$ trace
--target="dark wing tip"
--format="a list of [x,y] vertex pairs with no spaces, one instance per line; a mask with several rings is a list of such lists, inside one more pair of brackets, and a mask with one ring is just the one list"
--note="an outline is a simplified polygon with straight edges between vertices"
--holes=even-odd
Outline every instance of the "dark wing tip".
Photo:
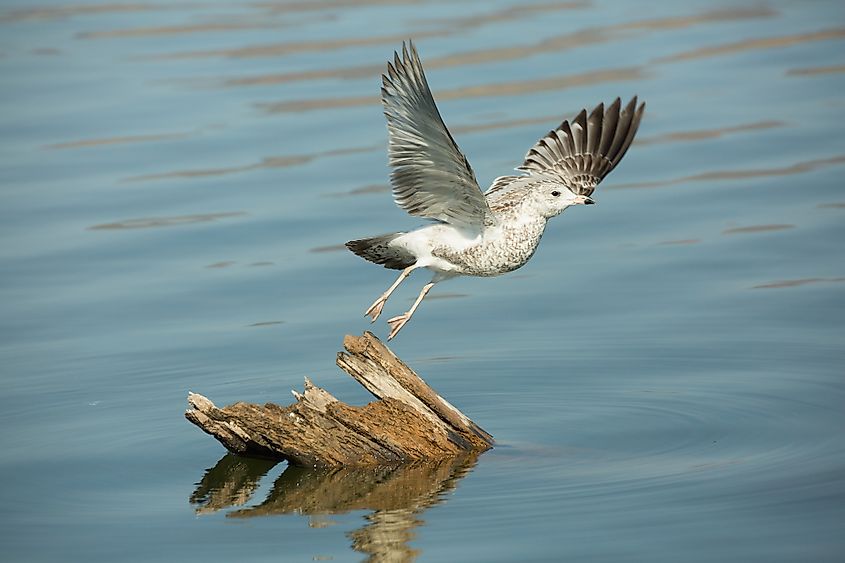
[[617,165],[629,147],[637,131],[645,106],[645,102],[639,103],[638,96],[634,96],[623,106],[621,97],[616,97],[610,104],[600,103],[590,110],[582,109],[572,120],[565,120],[556,129],[540,139],[528,153],[523,164],[517,170],[542,173],[555,172],[565,178],[573,178],[588,175],[593,177],[593,185],[584,187],[587,194]]
[[578,114],[573,121],[573,123],[576,123],[580,125],[585,126],[587,121],[587,113],[586,109],[582,109]]

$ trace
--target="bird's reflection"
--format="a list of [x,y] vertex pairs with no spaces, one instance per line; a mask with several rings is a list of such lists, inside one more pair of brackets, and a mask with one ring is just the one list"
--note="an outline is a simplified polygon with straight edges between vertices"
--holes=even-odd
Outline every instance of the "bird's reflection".
[[327,515],[343,513],[354,510],[372,510],[366,517],[367,524],[349,533],[353,549],[368,554],[367,561],[380,562],[412,561],[420,552],[407,544],[415,537],[415,528],[424,523],[418,516],[428,508],[441,502],[445,494],[454,489],[458,481],[475,466],[477,454],[439,461],[391,466],[354,468],[314,469],[289,466],[277,479],[266,499],[259,504],[245,507],[258,487],[260,480],[277,463],[270,460],[251,459],[228,454],[207,471],[190,498],[198,514],[213,512],[229,508],[228,517],[245,518],[293,513],[309,517],[309,525],[316,527],[327,525]]

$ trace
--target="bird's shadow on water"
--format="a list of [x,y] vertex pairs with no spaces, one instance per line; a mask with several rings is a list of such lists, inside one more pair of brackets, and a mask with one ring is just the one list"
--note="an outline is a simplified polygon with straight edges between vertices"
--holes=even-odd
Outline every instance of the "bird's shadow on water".
[[277,461],[247,458],[227,453],[214,467],[207,470],[189,499],[197,514],[206,514],[229,509],[225,516],[232,518],[244,518],[291,514],[308,517],[310,527],[327,526],[325,515],[340,514],[355,510],[369,510],[364,526],[347,533],[354,550],[368,555],[368,561],[407,561],[415,559],[420,551],[407,545],[415,536],[415,529],[424,522],[418,517],[430,507],[443,502],[446,494],[456,488],[458,482],[474,468],[479,455],[475,454],[437,461],[418,462],[395,466],[351,467],[320,469],[288,466],[276,480],[266,498],[258,504],[248,505],[264,476],[276,465]]

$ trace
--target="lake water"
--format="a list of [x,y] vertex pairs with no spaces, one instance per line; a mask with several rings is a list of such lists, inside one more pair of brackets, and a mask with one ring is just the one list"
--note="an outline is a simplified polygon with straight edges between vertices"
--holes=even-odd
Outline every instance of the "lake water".
[[[402,0],[102,2],[6,0],[0,9],[0,374],[2,559],[9,561],[360,561],[587,561],[841,561],[845,556],[845,144],[845,8],[840,1],[547,2]],[[621,165],[594,194],[599,205],[572,209],[551,223],[537,254],[523,269],[498,279],[454,279],[438,286],[391,347],[438,391],[496,437],[498,446],[478,458],[389,470],[313,472],[233,456],[182,418],[189,389],[223,405],[238,401],[289,403],[306,376],[349,403],[365,404],[369,396],[333,364],[343,336],[370,328],[362,312],[395,276],[339,248],[348,239],[419,225],[394,206],[387,188],[386,133],[377,93],[384,63],[407,36],[415,38],[441,111],[484,186],[516,165],[538,137],[583,107],[637,94],[649,104],[638,138]],[[385,318],[403,311],[427,277],[417,273],[387,306]]]

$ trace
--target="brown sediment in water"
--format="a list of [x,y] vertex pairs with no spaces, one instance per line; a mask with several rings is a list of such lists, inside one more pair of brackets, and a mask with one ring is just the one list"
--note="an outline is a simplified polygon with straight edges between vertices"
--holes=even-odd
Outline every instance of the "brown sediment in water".
[[347,250],[346,246],[342,244],[336,244],[338,245],[333,245],[316,247],[309,249],[309,252],[316,253],[322,253],[343,251]]
[[146,135],[131,135],[77,140],[45,145],[41,148],[48,149],[71,149],[86,148],[107,145],[127,144],[159,141],[181,139],[188,137],[189,133],[185,132],[181,133],[150,134]]
[[608,26],[612,29],[639,29],[651,31],[656,30],[672,30],[683,29],[705,23],[730,22],[754,19],[760,19],[774,17],[778,15],[777,11],[771,8],[763,6],[748,8],[727,8],[711,10],[696,14],[640,20]]
[[[283,56],[294,54],[317,52],[328,52],[350,48],[399,43],[408,39],[408,34],[397,34],[328,40],[291,42],[212,50],[161,54],[150,57],[156,59],[174,59],[219,58],[253,58]],[[421,39],[448,35],[447,31],[425,31],[413,34],[414,39]]]
[[780,121],[770,120],[749,123],[726,127],[710,129],[679,131],[635,139],[634,143],[641,145],[653,144],[682,141],[693,141],[719,138],[729,134],[761,130],[765,130],[785,126],[786,122]]
[[[639,67],[610,69],[548,78],[463,87],[439,91],[437,97],[439,101],[457,99],[519,95],[547,91],[554,91],[609,82],[638,80],[644,78],[645,70]],[[274,102],[256,103],[256,107],[268,113],[312,111],[324,109],[331,109],[378,104],[381,99],[377,96],[362,96],[358,97],[309,99]]]
[[252,2],[251,5],[257,8],[270,12],[280,12],[284,13],[297,12],[328,11],[332,11],[340,9],[370,6],[398,6],[427,4],[431,0],[323,0],[319,1],[309,0],[290,0],[288,1],[276,1]]
[[750,226],[729,228],[722,231],[722,235],[744,234],[777,231],[791,229],[795,228],[795,225],[789,224],[764,224],[760,225],[754,225]]
[[[706,23],[752,19],[775,16],[776,12],[766,7],[753,9],[717,10],[686,16],[650,19],[607,26],[587,28],[564,34],[543,39],[534,44],[499,47],[426,58],[425,65],[427,69],[433,69],[517,60],[544,53],[558,52],[630,37],[633,32],[641,32],[678,29]],[[224,79],[222,86],[245,86],[275,84],[309,80],[362,78],[380,74],[385,69],[382,64],[367,65],[286,73],[275,73]],[[287,54],[289,48],[293,48],[298,44],[281,44],[271,46],[253,47],[248,50],[209,51],[195,53],[195,56],[270,56]],[[462,27],[459,21],[452,24],[451,28],[412,34],[415,39],[426,38],[429,34],[450,35]],[[499,21],[511,12],[511,8],[472,18],[484,23]],[[313,49],[326,49],[345,48],[344,43],[334,41],[307,43]],[[534,7],[534,12],[549,9],[549,5],[544,4]],[[514,15],[529,15],[533,12],[523,8]],[[390,43],[401,40],[395,36],[389,36]]]
[[[425,65],[426,69],[433,69],[501,62],[526,58],[532,55],[545,52],[562,51],[570,48],[581,47],[591,43],[603,42],[607,40],[600,33],[590,31],[571,34],[556,40],[546,40],[536,45],[502,47],[426,58]],[[247,86],[276,84],[311,80],[332,79],[356,79],[380,75],[384,70],[384,63],[373,64],[287,73],[274,73],[226,79],[222,81],[222,86]],[[415,34],[415,40],[420,37]]]
[[845,39],[845,28],[840,27],[811,32],[781,36],[751,39],[699,48],[655,59],[653,63],[665,63],[698,59],[750,51],[785,47],[817,41]]
[[182,35],[194,33],[201,33],[263,29],[285,27],[292,25],[280,22],[275,23],[263,22],[208,22],[210,23],[175,25],[150,27],[129,28],[110,30],[80,32],[75,35],[76,38],[88,40],[92,39],[136,37],[152,37],[170,35]]
[[[712,129],[680,131],[635,139],[634,143],[644,145],[680,141],[692,141],[716,138],[735,133],[775,128],[785,126],[786,122],[770,120],[750,123],[727,127]],[[449,128],[454,135],[466,135],[493,130],[522,127],[529,125],[544,125],[550,128],[557,125],[566,117],[577,114],[577,109],[567,112],[563,111],[552,115],[475,123],[451,126]],[[374,188],[384,186],[384,189],[362,189],[333,195],[355,195],[380,191],[389,191],[389,186],[381,185],[373,185]]]
[[431,24],[451,27],[477,29],[480,25],[503,22],[511,23],[516,20],[531,16],[552,12],[586,9],[592,6],[591,1],[573,1],[569,2],[544,2],[533,4],[522,3],[516,6],[507,6],[497,10],[481,14],[474,14],[470,16],[447,18],[437,18],[417,20],[412,23]]
[[482,123],[458,125],[449,128],[453,134],[460,135],[464,135],[493,130],[520,127],[528,125],[546,125],[550,128],[559,124],[567,115],[575,115],[576,112],[561,112],[561,113],[549,116],[544,116],[506,120]]
[[752,289],[761,289],[780,288],[797,287],[810,284],[823,283],[838,283],[845,282],[845,277],[835,277],[833,278],[810,278],[794,279],[780,280],[757,285],[753,286]]
[[391,191],[391,186],[387,184],[369,184],[344,192],[337,192],[326,194],[324,194],[324,197],[345,197],[375,194],[386,193]]
[[118,13],[146,12],[167,9],[165,6],[148,3],[114,3],[110,4],[83,4],[60,6],[45,6],[29,8],[11,9],[0,14],[0,22],[7,22],[37,20],[46,20],[67,19],[72,17]]
[[833,65],[831,66],[807,67],[789,69],[785,72],[787,76],[812,76],[832,74],[845,73],[845,65]]
[[121,180],[125,182],[136,182],[183,178],[187,179],[214,176],[220,176],[251,171],[260,169],[275,168],[282,168],[306,164],[317,159],[373,151],[382,145],[362,147],[354,147],[325,151],[308,155],[296,155],[265,157],[261,161],[247,165],[216,168],[183,170],[129,177]]
[[[235,58],[248,58],[282,56],[295,53],[312,52],[327,52],[349,48],[398,43],[412,37],[416,40],[454,35],[469,28],[476,30],[481,26],[504,21],[513,21],[539,13],[583,8],[590,5],[586,2],[560,2],[523,5],[517,8],[509,7],[478,15],[432,22],[441,26],[433,29],[422,29],[401,34],[378,35],[365,37],[336,39],[332,40],[290,42],[249,46],[245,47],[175,53],[156,55],[155,58],[176,59],[207,58],[212,57]],[[264,84],[316,78],[365,76],[370,72],[380,72],[384,65],[379,65],[375,70],[370,66],[357,67],[320,71],[314,76],[307,73],[295,73],[291,75],[275,74],[242,79],[233,79],[229,85]]]
[[345,79],[362,78],[370,76],[376,76],[384,70],[384,64],[373,64],[354,67],[350,67],[281,73],[266,74],[226,79],[222,81],[222,86],[246,86],[278,84],[292,82],[327,79]]
[[47,47],[37,47],[39,48],[34,48],[29,51],[31,54],[39,56],[56,56],[61,54],[61,50],[57,48]]
[[845,208],[845,202],[832,202],[828,203],[822,203],[817,205],[818,208]]
[[[427,296],[427,300],[441,300],[456,299],[468,297],[468,294],[460,293],[432,293]],[[408,301],[413,302],[415,298],[412,298]]]
[[712,181],[726,181],[750,178],[774,176],[786,176],[808,172],[823,167],[845,164],[845,154],[832,157],[799,162],[788,166],[765,169],[731,170],[723,170],[707,172],[678,178],[651,182],[638,182],[607,185],[604,189],[632,189],[665,187],[689,182]]
[[676,240],[671,240],[661,241],[656,244],[660,245],[692,245],[700,243],[702,239],[680,239]]
[[260,102],[253,105],[266,113],[300,112],[363,106],[372,105],[376,105],[380,103],[380,97],[373,95],[341,98],[329,98],[307,99],[294,100],[282,102]]
[[244,212],[222,212],[220,213],[213,213],[178,216],[145,218],[131,219],[117,222],[95,225],[87,228],[89,230],[116,230],[149,228],[168,227],[215,221],[222,219],[244,216],[248,214]]

